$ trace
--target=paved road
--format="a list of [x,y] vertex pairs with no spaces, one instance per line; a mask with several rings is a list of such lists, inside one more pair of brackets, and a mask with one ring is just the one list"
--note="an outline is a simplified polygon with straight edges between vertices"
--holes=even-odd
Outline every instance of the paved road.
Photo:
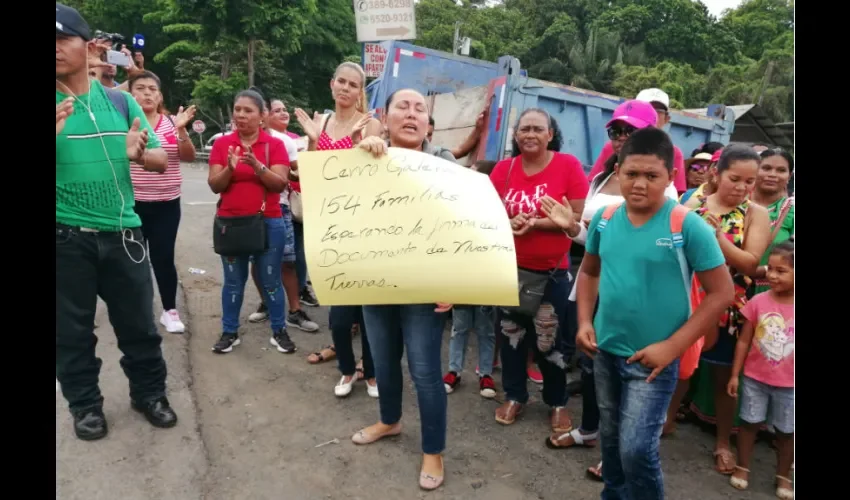
[[[542,443],[548,432],[546,410],[541,403],[537,386],[531,385],[533,404],[515,425],[506,428],[494,422],[493,413],[499,402],[481,400],[474,383],[475,339],[471,340],[464,384],[450,396],[446,483],[440,491],[426,494],[418,490],[419,429],[415,393],[407,376],[404,407],[405,433],[399,438],[364,447],[352,445],[350,435],[377,419],[377,407],[361,382],[347,399],[335,399],[332,388],[339,378],[334,362],[312,367],[304,361],[307,354],[330,342],[326,308],[309,308],[308,312],[323,326],[320,334],[292,333],[300,350],[293,355],[283,355],[269,346],[269,325],[251,325],[244,320],[260,301],[255,290],[249,285],[243,310],[242,345],[226,356],[215,355],[209,350],[220,334],[220,262],[211,247],[210,227],[216,198],[208,191],[205,169],[184,166],[183,217],[179,236],[177,263],[186,299],[180,306],[190,330],[184,336],[165,335],[164,348],[169,365],[170,397],[181,419],[176,429],[155,430],[129,408],[126,381],[118,365],[119,355],[104,312],[98,314],[99,355],[105,360],[101,380],[112,431],[106,440],[87,444],[74,439],[64,401],[57,392],[57,498],[70,499],[279,500],[419,498],[476,500],[597,499],[602,486],[586,479],[583,471],[599,459],[598,449],[548,450]],[[676,436],[663,440],[662,451],[668,499],[744,499],[759,500],[773,498],[774,454],[761,443],[758,448],[749,492],[738,492],[712,469],[712,437],[691,425],[683,425]],[[569,407],[576,422],[580,421],[581,398],[572,398]],[[190,266],[208,271],[203,276],[187,273]],[[338,438],[339,444],[318,445]],[[444,346],[444,361],[447,357],[448,334]]]

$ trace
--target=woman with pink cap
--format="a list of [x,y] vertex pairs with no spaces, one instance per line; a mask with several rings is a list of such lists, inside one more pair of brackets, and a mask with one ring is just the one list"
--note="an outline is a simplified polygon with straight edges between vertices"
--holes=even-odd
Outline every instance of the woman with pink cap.
[[[581,217],[581,222],[576,221],[569,203],[559,203],[551,197],[544,197],[541,203],[542,210],[558,224],[567,227],[566,232],[568,237],[578,244],[584,245],[587,237],[587,227],[590,220],[599,209],[610,204],[624,202],[618,177],[614,172],[618,155],[629,135],[638,129],[655,126],[657,114],[652,105],[644,101],[632,100],[620,104],[615,110],[612,118],[606,125],[611,146],[615,154],[610,155],[604,163],[602,168],[592,179]],[[592,359],[581,353],[578,363],[581,369],[582,413],[581,425],[567,432],[556,432],[550,435],[546,443],[549,448],[558,449],[573,447],[595,447],[599,439],[599,411],[597,405]],[[588,473],[592,478],[601,480],[601,464],[588,469]],[[678,199],[678,194],[672,182],[664,193],[673,200]],[[576,302],[576,289],[574,285],[569,300]]]
[[[625,102],[640,102],[647,103],[656,117],[651,120],[652,126],[662,129],[670,122],[669,106],[670,102],[669,96],[662,90],[655,88],[643,89],[633,100]],[[601,152],[597,158],[588,176],[588,180],[594,179],[605,167],[605,162],[612,156],[618,153],[627,136],[622,138],[618,145],[614,139],[605,144]],[[675,168],[673,185],[679,194],[685,192],[687,188],[684,160],[684,156],[681,150],[674,145],[674,168]],[[638,117],[643,122],[650,121],[648,114]],[[637,129],[644,127],[635,125]]]

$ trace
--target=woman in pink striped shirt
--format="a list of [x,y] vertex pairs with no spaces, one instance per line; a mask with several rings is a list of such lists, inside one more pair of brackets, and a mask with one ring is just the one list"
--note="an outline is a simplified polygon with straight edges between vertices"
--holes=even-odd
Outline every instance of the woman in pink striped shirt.
[[190,105],[185,111],[181,106],[176,116],[172,117],[167,114],[162,104],[161,83],[159,78],[151,71],[145,71],[132,77],[129,81],[130,92],[142,108],[168,156],[168,167],[164,173],[147,172],[139,165],[132,163],[130,168],[135,200],[135,210],[142,220],[142,230],[148,242],[150,259],[158,285],[163,308],[160,321],[169,333],[183,333],[185,328],[176,309],[176,298],[178,277],[174,261],[176,237],[181,216],[180,202],[182,178],[180,161],[194,162],[196,152],[186,128],[194,117],[195,107]]

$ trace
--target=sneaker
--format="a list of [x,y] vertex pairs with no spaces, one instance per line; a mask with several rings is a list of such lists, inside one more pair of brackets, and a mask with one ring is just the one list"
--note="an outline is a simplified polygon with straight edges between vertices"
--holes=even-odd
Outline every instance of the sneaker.
[[299,298],[301,304],[312,307],[320,306],[318,300],[311,289],[309,287],[305,287],[301,292]]
[[485,375],[479,378],[479,392],[482,397],[490,399],[496,397],[496,392],[495,383],[491,376]]
[[537,384],[543,384],[543,378],[542,374],[537,366],[528,367],[527,371],[528,379]]
[[319,330],[318,324],[312,321],[303,310],[290,311],[286,319],[286,325],[297,328],[303,331],[311,333],[316,332]]
[[461,378],[456,372],[450,371],[443,377],[444,385],[447,394],[451,394],[460,382]]
[[163,311],[159,322],[164,326],[169,333],[183,333],[185,330],[185,326],[180,319],[178,311],[175,309]]
[[[502,367],[497,359],[493,364],[492,370],[494,371],[498,370]],[[481,376],[480,369],[480,365],[477,365],[475,371],[476,375],[480,377]]]
[[267,320],[269,316],[268,311],[264,303],[261,303],[258,308],[257,311],[249,315],[248,320],[253,323],[258,323],[263,322]]
[[282,329],[277,332],[275,332],[269,342],[276,347],[279,352],[286,353],[294,353],[298,349],[287,333],[286,329]]
[[219,341],[213,346],[212,351],[219,354],[228,353],[232,351],[233,347],[238,345],[242,342],[239,338],[237,333],[223,333]]

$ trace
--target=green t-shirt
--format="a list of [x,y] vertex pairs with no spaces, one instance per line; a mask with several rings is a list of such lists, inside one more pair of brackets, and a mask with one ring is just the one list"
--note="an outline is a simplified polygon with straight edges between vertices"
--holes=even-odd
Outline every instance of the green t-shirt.
[[[79,95],[74,104],[74,113],[69,116],[61,133],[56,136],[56,222],[73,226],[79,226],[105,231],[117,231],[122,228],[134,228],[142,226],[140,219],[134,210],[135,203],[126,148],[126,134],[135,118],[140,118],[141,126],[148,129],[148,150],[161,147],[159,140],[147,120],[143,111],[134,98],[125,93],[129,110],[129,122],[120,111],[116,109],[100,82],[92,81],[90,94]],[[56,105],[69,96],[56,90]],[[90,108],[97,122],[92,120],[86,107]],[[116,188],[116,178],[121,193]]]
[[[665,340],[671,336],[689,319],[689,289],[686,290],[676,251],[673,247],[670,226],[670,217],[677,200],[668,199],[659,211],[641,227],[634,227],[627,216],[625,204],[618,208],[601,233],[596,229],[605,208],[600,209],[590,221],[585,252],[601,257],[601,272],[599,290],[599,306],[594,320],[597,342],[600,349],[617,356],[628,357],[644,347]],[[713,229],[695,213],[689,212],[683,222],[684,253],[691,272],[710,270],[726,264]]]
[[[762,256],[759,266],[767,266],[771,251],[777,245],[789,239],[795,232],[794,220],[795,210],[793,201],[784,220],[783,220],[781,228],[777,231],[776,235]],[[771,223],[774,223],[778,218],[781,211],[782,204],[786,201],[787,197],[784,197],[767,207]],[[757,284],[753,293],[757,294],[768,291],[770,287],[765,284],[767,280],[757,280]],[[773,231],[773,226],[770,230]]]

